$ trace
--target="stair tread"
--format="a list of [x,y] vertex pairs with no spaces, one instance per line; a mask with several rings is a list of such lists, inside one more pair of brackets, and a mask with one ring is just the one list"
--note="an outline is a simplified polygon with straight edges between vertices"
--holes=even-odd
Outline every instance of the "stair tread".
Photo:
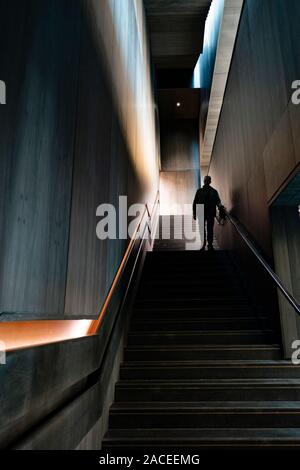
[[208,313],[213,312],[225,311],[228,312],[234,311],[235,312],[247,313],[254,312],[253,307],[249,306],[249,303],[245,302],[241,304],[227,305],[207,305],[201,304],[196,306],[192,305],[180,306],[182,305],[169,306],[165,305],[160,307],[156,305],[152,306],[147,305],[147,306],[136,305],[132,312],[143,312],[147,311],[152,312],[157,310],[167,312],[172,311],[176,312],[180,311],[182,312],[195,311],[199,311],[200,313],[204,311]]
[[110,428],[104,439],[104,447],[158,447],[168,445],[175,448],[186,446],[256,446],[277,444],[282,445],[300,446],[300,377],[300,368],[293,365],[290,361],[280,360],[282,352],[278,331],[270,321],[269,309],[257,308],[257,299],[250,300],[242,285],[239,273],[228,251],[209,252],[179,252],[174,251],[147,253],[132,318],[119,379],[115,387],[115,400],[110,410]]
[[[156,318],[152,319],[142,318],[138,320],[132,319],[130,327],[132,332],[136,331],[136,328],[148,328],[154,325],[155,329],[149,331],[160,331],[159,327],[166,329],[162,331],[170,331],[172,326],[173,329],[185,326],[189,328],[194,325],[193,329],[199,327],[200,329],[209,324],[214,329],[223,328],[227,326],[236,330],[237,328],[244,329],[248,324],[248,329],[251,328],[260,329],[259,327],[263,325],[269,327],[269,323],[268,319],[261,319],[245,317],[243,318],[221,317],[210,318],[204,317],[201,319],[194,319],[190,317],[185,319],[173,317],[175,318]],[[170,324],[170,327],[166,330],[169,324]]]
[[260,442],[274,441],[278,440],[287,442],[297,440],[300,445],[300,428],[241,428],[237,429],[227,428],[208,428],[194,429],[179,428],[175,429],[171,428],[133,429],[129,429],[111,429],[104,438],[104,442],[108,442],[115,439],[121,441],[139,442],[145,439],[151,439],[151,442],[163,445],[162,439],[166,442],[174,442],[174,444],[183,443],[187,441],[196,443],[202,441],[206,443],[220,441],[224,442],[237,441],[245,442],[249,441]]
[[176,351],[188,350],[195,351],[204,351],[217,350],[219,351],[224,350],[228,351],[229,350],[268,350],[273,349],[280,350],[281,348],[278,342],[273,344],[243,345],[245,344],[237,345],[223,345],[215,344],[195,346],[187,345],[172,345],[168,346],[158,345],[131,345],[124,348],[131,351],[144,350],[171,351],[169,350]]
[[252,316],[253,317],[244,317],[240,318],[232,317],[213,317],[206,316],[208,317],[202,317],[197,319],[189,318],[183,318],[179,319],[174,317],[174,320],[167,318],[157,318],[153,319],[149,318],[145,318],[137,319],[139,318],[134,318],[131,324],[132,327],[136,324],[151,323],[155,322],[157,324],[164,324],[169,323],[173,321],[177,323],[183,322],[184,323],[197,323],[201,324],[210,321],[214,323],[221,322],[237,322],[239,321],[244,322],[255,321],[259,322],[268,320],[268,317],[260,317],[260,318]]
[[145,314],[147,313],[151,314],[164,313],[168,313],[172,312],[178,314],[180,311],[182,314],[186,314],[189,312],[196,313],[200,315],[204,313],[212,314],[216,313],[225,312],[234,312],[237,314],[247,314],[251,312],[253,313],[253,308],[249,307],[249,304],[244,303],[223,308],[225,307],[223,305],[219,305],[212,307],[206,306],[202,304],[198,305],[183,305],[185,306],[177,305],[172,306],[162,305],[157,305],[151,306],[147,305],[141,306],[143,305],[136,306],[133,310],[134,314],[141,313]]
[[188,381],[185,379],[166,379],[162,380],[158,379],[133,379],[127,380],[123,379],[116,383],[118,387],[124,387],[136,388],[148,386],[153,387],[167,388],[171,387],[182,386],[187,388],[195,386],[207,387],[228,385],[237,386],[241,388],[253,385],[289,387],[287,386],[300,386],[300,378],[291,378],[287,379],[273,378],[244,378],[240,379],[236,378],[207,378],[201,379],[189,379]]
[[245,317],[245,319],[224,318],[196,320],[197,319],[164,319],[143,319],[136,321],[137,320],[132,321],[130,327],[131,333],[144,333],[149,331],[158,333],[159,334],[166,332],[175,331],[179,333],[191,332],[219,331],[217,332],[229,330],[240,331],[246,332],[255,330],[266,331],[275,331],[270,329],[270,324],[268,320],[249,319]]
[[[227,303],[232,302],[236,305],[240,303],[245,304],[247,303],[247,299],[242,295],[238,296],[232,293],[232,296],[220,297],[218,295],[217,300],[214,295],[205,297],[202,296],[198,297],[189,297],[188,300],[185,296],[180,297],[176,297],[172,296],[171,299],[173,301],[185,301],[183,302],[190,301],[209,301],[213,303],[217,301],[222,302],[226,301]],[[156,298],[150,297],[152,298],[148,298],[142,299],[138,298],[136,305],[139,305],[144,302],[146,303],[169,302],[171,298],[165,297],[167,298]]]
[[274,367],[272,368],[284,367],[296,369],[300,369],[300,366],[295,366],[289,361],[271,361],[273,360],[265,361],[260,360],[254,361],[253,360],[217,361],[210,360],[204,361],[190,361],[162,361],[158,363],[157,361],[136,361],[124,362],[121,366],[122,369],[126,368],[130,369],[141,368],[153,368],[157,369],[162,368],[172,368],[176,369],[179,367],[211,368],[218,368],[222,367],[231,368],[236,368],[253,367],[257,368]]
[[137,412],[150,411],[154,412],[159,411],[175,411],[182,412],[191,410],[194,411],[202,411],[218,412],[223,410],[226,411],[242,411],[255,412],[259,410],[260,412],[267,411],[267,412],[274,411],[274,412],[295,410],[300,413],[300,401],[266,401],[262,402],[248,401],[237,401],[229,402],[214,401],[210,402],[117,402],[112,405],[111,409],[112,413],[121,412],[128,412],[133,413]]
[[135,332],[131,332],[128,334],[133,335],[153,335],[157,336],[157,334],[167,335],[170,334],[177,334],[175,335],[182,334],[192,334],[199,335],[197,334],[210,335],[218,334],[231,335],[247,334],[268,333],[275,333],[275,331],[274,330],[264,329],[250,329],[245,332],[245,330],[220,330],[222,331],[218,330],[196,331],[192,331],[192,332],[188,330],[187,331],[183,330],[179,332],[175,330],[175,331],[171,330],[156,332],[158,331]]

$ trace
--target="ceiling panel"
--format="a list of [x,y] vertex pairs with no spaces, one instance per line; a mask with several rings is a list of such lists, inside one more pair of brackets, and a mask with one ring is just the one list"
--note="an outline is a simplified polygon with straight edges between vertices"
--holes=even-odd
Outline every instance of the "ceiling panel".
[[159,15],[163,13],[182,13],[194,15],[207,9],[212,1],[204,0],[145,0],[145,5],[146,9],[149,14],[157,14]]
[[145,7],[150,31],[152,55],[155,65],[160,68],[192,68],[195,66],[203,47],[203,41],[205,21],[211,4],[211,0],[144,0]]

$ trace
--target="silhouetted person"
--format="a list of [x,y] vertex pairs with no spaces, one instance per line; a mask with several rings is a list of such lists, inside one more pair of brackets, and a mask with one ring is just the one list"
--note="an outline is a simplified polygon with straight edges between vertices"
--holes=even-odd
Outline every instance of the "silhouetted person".
[[204,179],[204,184],[203,188],[198,189],[193,204],[193,216],[196,221],[196,215],[197,205],[204,204],[204,244],[202,249],[204,250],[206,246],[206,243],[208,243],[208,249],[213,251],[214,227],[214,222],[216,215],[216,207],[222,207],[220,198],[218,193],[215,189],[211,187],[211,181],[212,181],[210,176],[206,176]]

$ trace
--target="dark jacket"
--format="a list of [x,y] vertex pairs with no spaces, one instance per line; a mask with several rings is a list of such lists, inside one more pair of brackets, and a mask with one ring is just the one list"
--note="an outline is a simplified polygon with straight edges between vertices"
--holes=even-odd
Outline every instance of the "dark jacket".
[[205,218],[212,217],[216,217],[216,207],[218,207],[222,204],[218,193],[215,189],[208,185],[202,188],[198,189],[193,204],[193,213],[194,219],[196,216],[196,205],[204,205],[204,214]]

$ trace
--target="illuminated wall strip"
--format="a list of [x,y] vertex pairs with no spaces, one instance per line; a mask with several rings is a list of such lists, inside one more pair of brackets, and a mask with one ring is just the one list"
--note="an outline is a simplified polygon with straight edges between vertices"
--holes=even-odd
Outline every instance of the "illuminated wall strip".
[[4,343],[6,351],[10,351],[25,348],[38,346],[89,336],[96,334],[100,327],[109,305],[109,303],[121,277],[125,266],[144,220],[150,224],[153,214],[155,213],[159,197],[158,193],[153,206],[153,211],[150,217],[147,204],[124,255],[108,294],[106,298],[97,320],[42,320],[14,322],[4,322],[0,323],[0,340]]
[[48,321],[38,320],[36,321],[6,322],[0,324],[0,340],[4,343],[6,351],[10,351],[19,349],[43,345],[82,337],[87,335],[91,324],[91,320],[54,320]]

